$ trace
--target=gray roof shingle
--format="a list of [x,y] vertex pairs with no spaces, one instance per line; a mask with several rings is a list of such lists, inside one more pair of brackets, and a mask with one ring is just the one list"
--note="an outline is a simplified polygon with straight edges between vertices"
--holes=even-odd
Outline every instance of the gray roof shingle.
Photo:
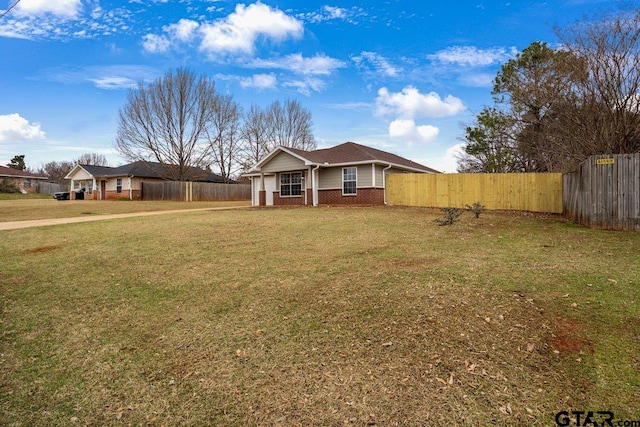
[[309,151],[301,150],[293,148],[286,148],[291,152],[316,164],[338,164],[364,162],[368,161],[375,162],[388,163],[401,166],[432,173],[439,173],[438,171],[397,155],[370,147],[361,145],[353,142],[346,142],[331,148]]
[[[132,163],[116,167],[110,167],[90,165],[79,165],[85,170],[95,177],[133,176],[143,178],[164,178],[167,176],[166,171],[167,166],[154,162],[137,161]],[[205,182],[223,183],[224,179],[219,175],[213,173],[199,168],[189,168],[192,181]]]

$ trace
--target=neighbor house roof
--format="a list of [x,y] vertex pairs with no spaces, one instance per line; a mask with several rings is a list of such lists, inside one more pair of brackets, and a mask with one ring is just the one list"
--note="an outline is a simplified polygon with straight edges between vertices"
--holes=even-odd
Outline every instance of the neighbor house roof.
[[308,151],[286,147],[278,147],[258,163],[255,169],[258,169],[272,159],[278,152],[283,151],[288,153],[303,160],[305,164],[313,166],[317,165],[329,167],[330,166],[339,166],[348,164],[369,163],[376,163],[390,165],[420,172],[439,173],[438,171],[397,155],[373,148],[352,142],[346,142],[337,146],[331,148]]
[[0,166],[0,177],[24,178],[28,179],[32,179],[47,180],[49,177],[39,175],[25,171],[4,166]]
[[[155,162],[136,161],[132,163],[116,167],[112,167],[89,165],[77,165],[65,178],[70,180],[70,177],[78,167],[82,168],[94,177],[102,177],[106,178],[110,177],[129,176],[143,178],[155,178],[164,179],[167,175],[167,168],[172,167]],[[203,169],[190,167],[189,172],[192,181],[207,182],[215,182],[220,183],[224,182],[223,177]]]

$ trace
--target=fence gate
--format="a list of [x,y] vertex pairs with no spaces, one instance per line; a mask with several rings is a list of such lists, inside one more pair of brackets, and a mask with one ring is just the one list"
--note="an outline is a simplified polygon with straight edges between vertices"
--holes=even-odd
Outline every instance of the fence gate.
[[640,231],[640,153],[633,154],[601,155],[591,157],[581,164],[578,171],[563,175],[563,207],[565,215],[569,218],[587,227],[614,230]]

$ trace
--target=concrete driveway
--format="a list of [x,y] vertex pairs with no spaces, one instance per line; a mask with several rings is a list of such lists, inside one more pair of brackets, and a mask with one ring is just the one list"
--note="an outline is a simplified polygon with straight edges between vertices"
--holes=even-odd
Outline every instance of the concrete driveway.
[[204,211],[228,210],[235,209],[246,208],[249,206],[228,206],[230,207],[210,208],[186,209],[174,210],[142,212],[119,214],[111,214],[87,216],[77,217],[48,219],[5,222],[0,222],[0,231],[5,230],[11,230],[25,228],[40,227],[54,225],[66,224],[114,219],[134,217],[159,215],[177,213]]

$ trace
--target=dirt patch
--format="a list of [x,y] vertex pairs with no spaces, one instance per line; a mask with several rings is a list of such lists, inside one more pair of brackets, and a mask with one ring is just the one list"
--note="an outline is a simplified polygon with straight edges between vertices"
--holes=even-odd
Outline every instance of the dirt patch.
[[32,249],[25,251],[25,254],[29,254],[44,253],[52,251],[60,248],[59,244],[54,246],[45,246]]
[[565,318],[557,317],[553,322],[552,335],[549,341],[550,346],[561,353],[574,353],[585,352],[590,354],[594,353],[593,342],[581,336],[582,325],[577,321]]

